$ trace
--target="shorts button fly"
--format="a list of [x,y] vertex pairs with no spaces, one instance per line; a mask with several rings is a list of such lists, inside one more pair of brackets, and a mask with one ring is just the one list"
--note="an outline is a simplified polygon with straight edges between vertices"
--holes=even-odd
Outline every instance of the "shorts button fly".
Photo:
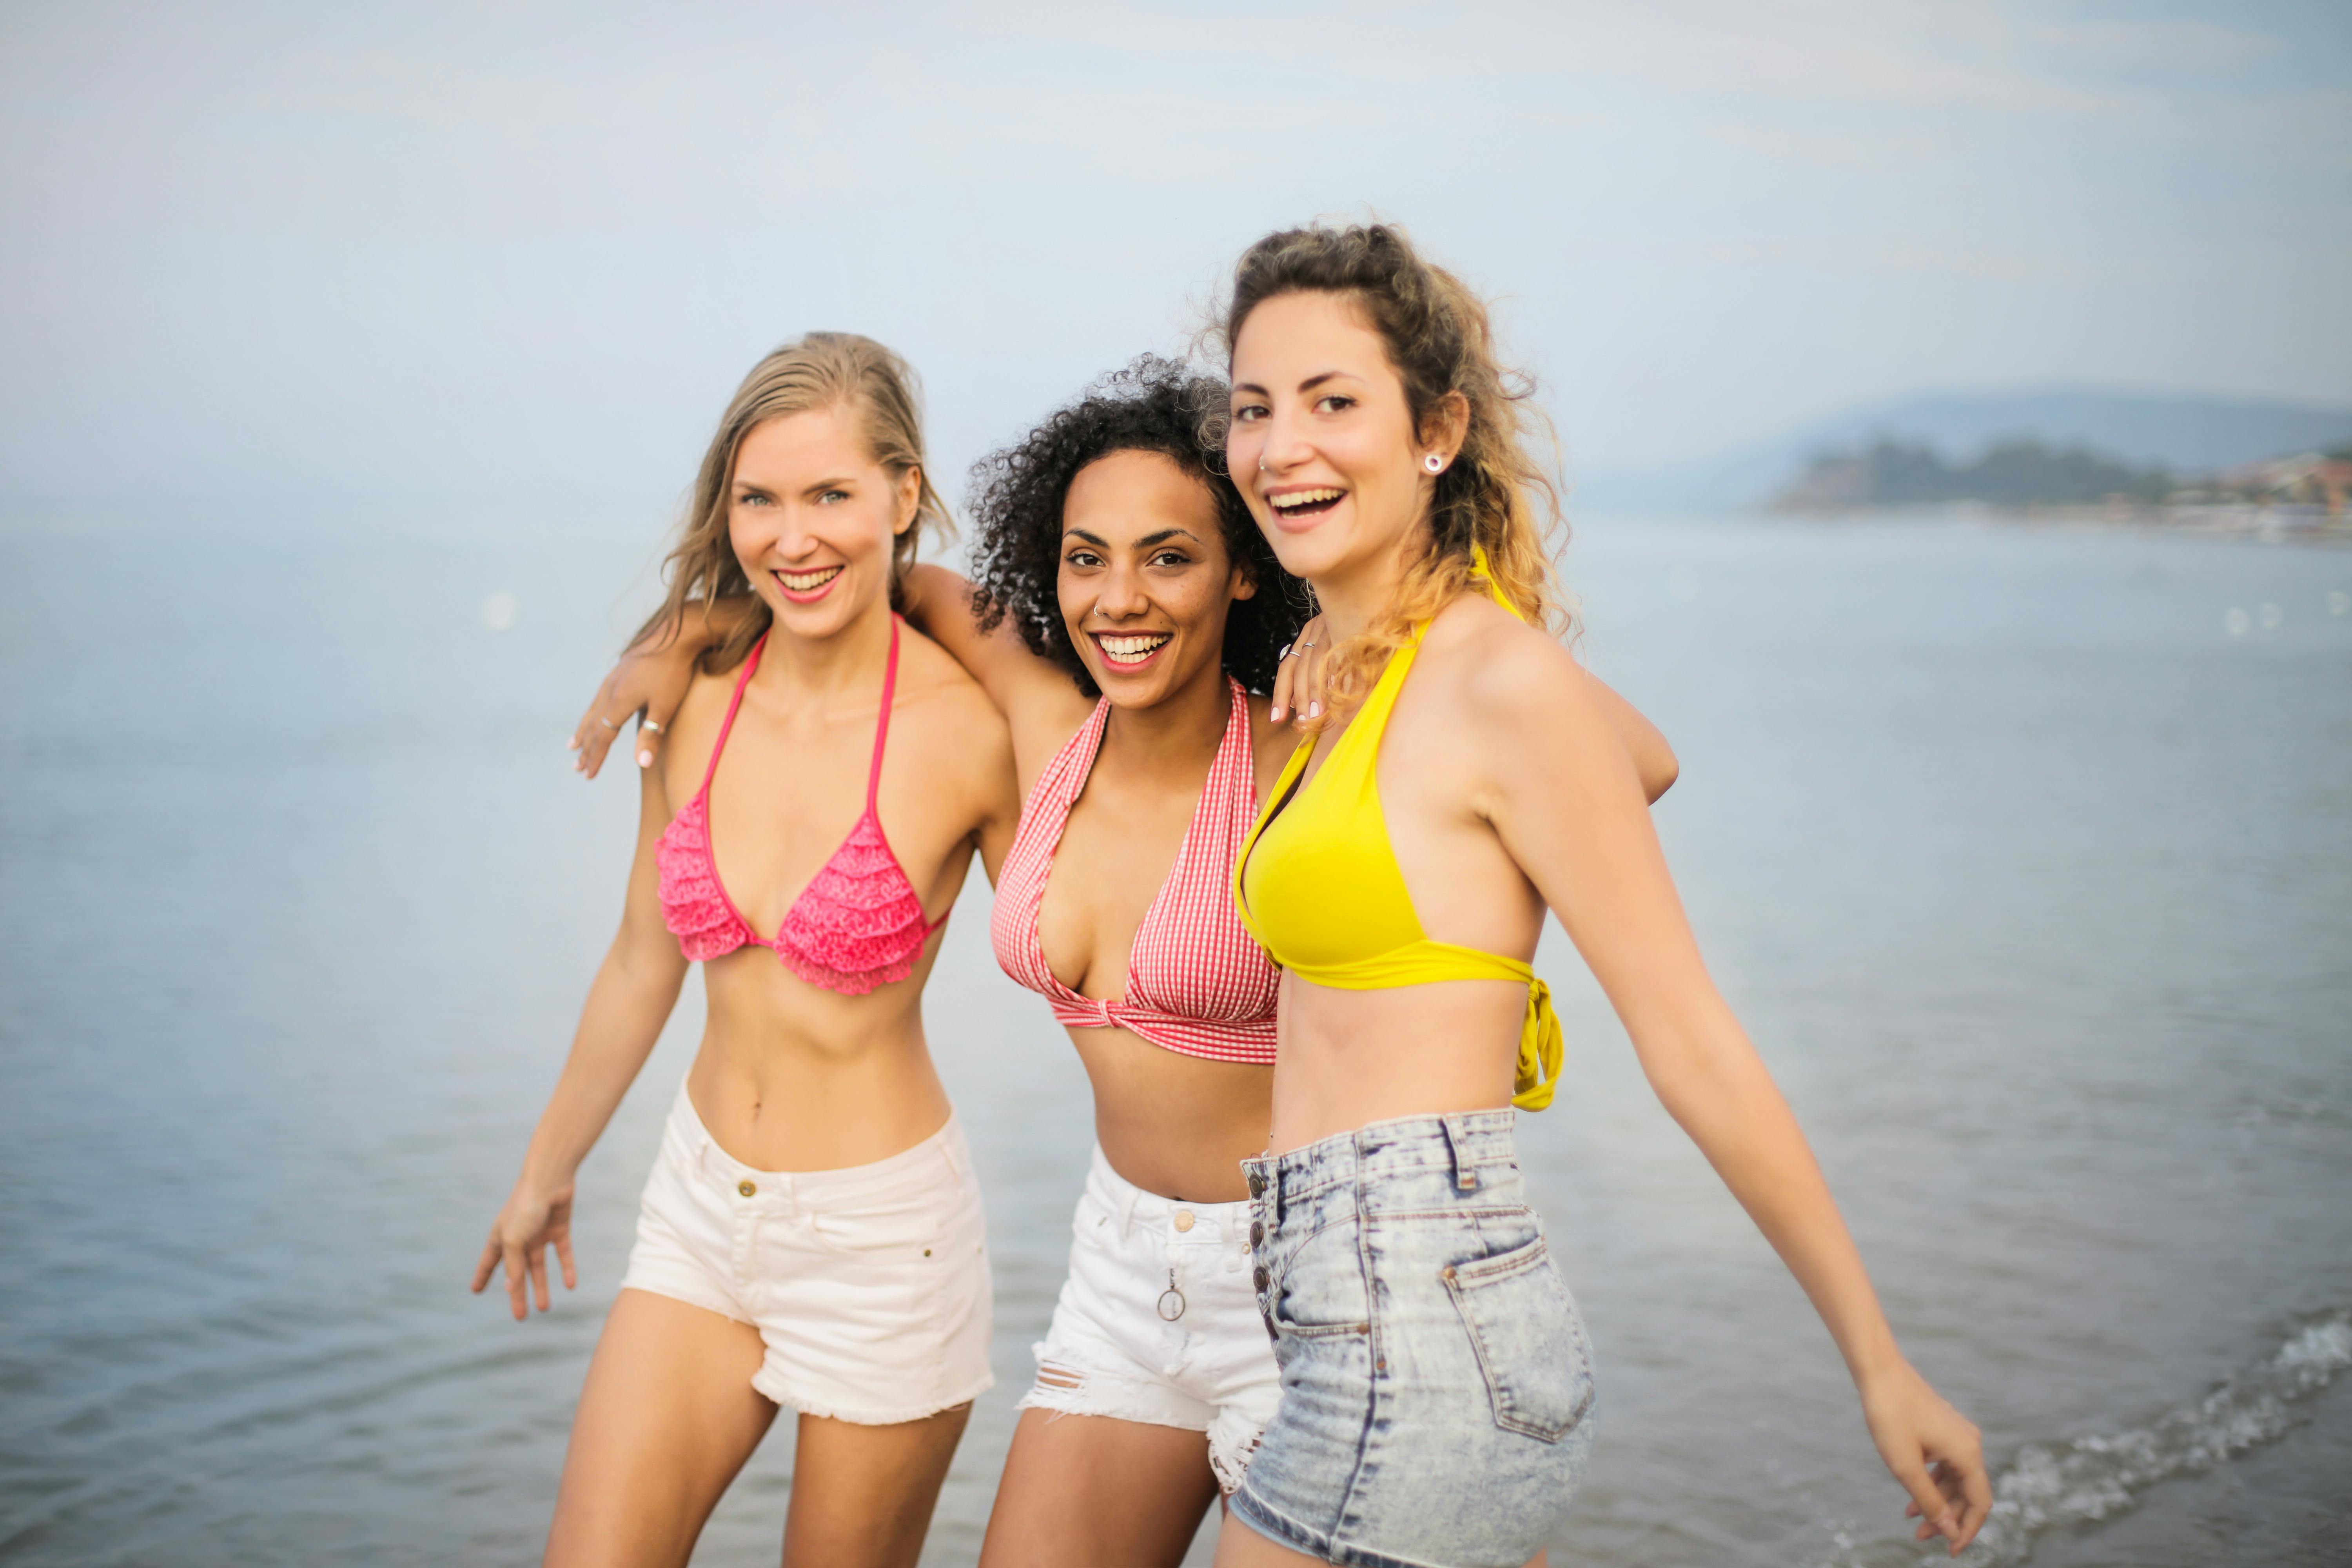
[[1188,1232],[1194,1226],[1194,1215],[1188,1209],[1178,1209],[1174,1214],[1172,1222],[1175,1229],[1180,1232]]
[[757,1190],[756,1184],[748,1179],[739,1181],[737,1187],[740,1195],[745,1198],[755,1196]]

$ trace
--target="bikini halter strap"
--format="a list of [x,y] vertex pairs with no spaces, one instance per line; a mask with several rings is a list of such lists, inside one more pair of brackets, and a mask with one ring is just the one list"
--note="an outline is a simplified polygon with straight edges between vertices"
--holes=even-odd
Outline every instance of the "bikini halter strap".
[[890,618],[890,642],[866,793],[866,806],[869,813],[877,811],[879,781],[890,721],[899,658],[899,617],[894,610]]

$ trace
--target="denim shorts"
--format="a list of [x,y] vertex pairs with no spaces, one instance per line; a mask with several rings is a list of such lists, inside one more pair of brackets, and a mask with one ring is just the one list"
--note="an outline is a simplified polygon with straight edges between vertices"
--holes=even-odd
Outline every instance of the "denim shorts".
[[1244,1522],[1280,1544],[1334,1563],[1384,1568],[1520,1568],[1560,1526],[1590,1455],[1594,1391],[1588,1339],[1573,1300],[1549,1253],[1540,1220],[1524,1203],[1510,1110],[1383,1121],[1283,1154],[1244,1162],[1255,1208],[1253,1279],[1280,1368],[1280,1404],[1231,1506]]

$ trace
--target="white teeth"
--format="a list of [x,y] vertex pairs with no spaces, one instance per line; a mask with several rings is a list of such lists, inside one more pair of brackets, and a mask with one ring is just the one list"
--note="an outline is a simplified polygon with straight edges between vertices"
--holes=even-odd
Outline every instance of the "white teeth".
[[806,592],[820,586],[844,569],[836,565],[804,573],[777,572],[776,575],[785,587],[795,592]]
[[1277,497],[1270,498],[1270,502],[1275,508],[1286,510],[1339,499],[1344,493],[1341,489],[1327,488],[1292,492]]
[[1120,637],[1097,637],[1096,641],[1107,657],[1119,660],[1138,660],[1154,652],[1170,640],[1172,633]]

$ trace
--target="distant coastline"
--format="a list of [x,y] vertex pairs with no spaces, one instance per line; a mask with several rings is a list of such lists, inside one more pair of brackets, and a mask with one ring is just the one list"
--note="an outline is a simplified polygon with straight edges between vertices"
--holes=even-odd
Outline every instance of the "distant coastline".
[[2340,528],[2341,463],[2352,455],[2352,405],[2125,388],[2042,384],[1923,392],[1872,402],[1812,422],[1755,446],[1625,468],[1580,466],[1573,479],[1580,509],[1631,515],[1751,512],[1823,516],[1960,512],[2006,518],[2134,522],[2243,532],[2298,534]]
[[2136,523],[2269,537],[2315,536],[2352,540],[2352,440],[2323,451],[2288,455],[2191,475],[2178,475],[2160,465],[2136,465],[2084,445],[2053,446],[2029,436],[1998,440],[1972,459],[1950,461],[1927,444],[1882,437],[1864,447],[1817,452],[1799,475],[1767,499],[1763,510],[1773,514],[1816,517],[1956,513],[2014,521]]

